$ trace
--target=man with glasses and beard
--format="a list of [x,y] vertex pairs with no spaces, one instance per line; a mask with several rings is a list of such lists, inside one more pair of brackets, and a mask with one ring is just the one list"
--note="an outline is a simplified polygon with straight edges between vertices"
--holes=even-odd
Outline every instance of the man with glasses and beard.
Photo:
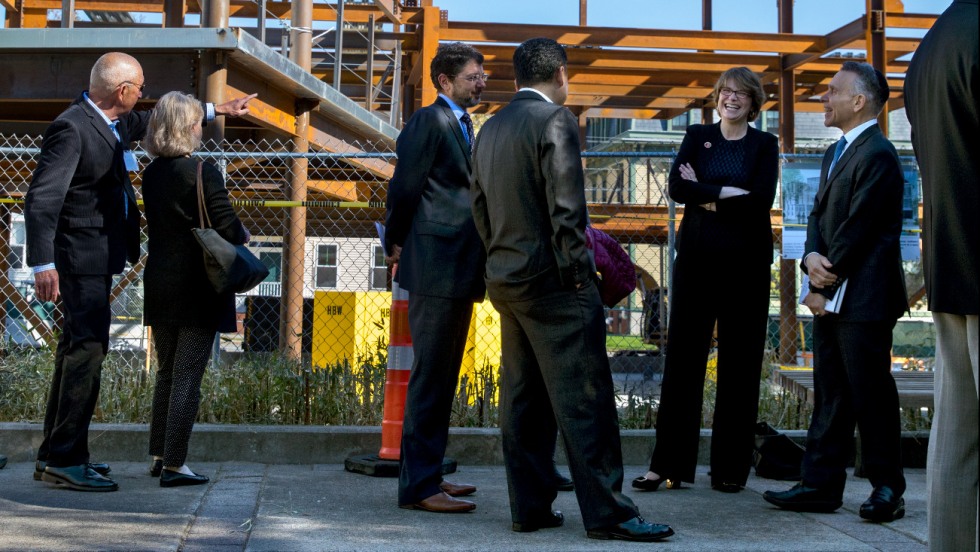
[[398,506],[442,513],[473,511],[475,503],[455,498],[475,493],[476,487],[442,481],[442,465],[448,438],[449,419],[474,304],[484,298],[483,268],[486,256],[472,219],[469,198],[472,144],[475,137],[472,122],[466,110],[478,104],[487,80],[483,68],[484,55],[467,44],[455,43],[440,46],[430,65],[432,83],[440,93],[435,102],[415,112],[397,139],[398,162],[388,188],[385,239],[386,260],[399,265],[395,277],[401,288],[410,291],[408,311],[414,358],[406,398],[402,438]]

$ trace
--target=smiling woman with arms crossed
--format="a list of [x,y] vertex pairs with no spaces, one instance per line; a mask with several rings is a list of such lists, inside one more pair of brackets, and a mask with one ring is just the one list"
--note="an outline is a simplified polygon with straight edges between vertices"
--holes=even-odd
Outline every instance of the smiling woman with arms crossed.
[[669,175],[669,195],[674,201],[685,204],[671,286],[666,364],[657,423],[657,438],[649,473],[632,481],[634,489],[653,491],[665,480],[668,488],[680,487],[682,481],[693,483],[697,460],[706,366],[716,320],[718,345],[717,386],[711,452],[711,484],[716,491],[737,492],[744,487],[751,463],[761,368],[765,342],[773,246],[770,211],[775,196],[778,168],[778,143],[776,137],[748,126],[759,114],[765,96],[759,78],[744,66],[726,70],[715,84],[714,93],[720,123],[690,126]]

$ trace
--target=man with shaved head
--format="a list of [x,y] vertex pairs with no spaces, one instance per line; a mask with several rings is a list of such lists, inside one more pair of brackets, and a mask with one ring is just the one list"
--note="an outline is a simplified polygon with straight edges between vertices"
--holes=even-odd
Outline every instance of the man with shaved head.
[[[145,81],[141,65],[133,56],[112,51],[99,58],[91,70],[89,88],[49,126],[44,135],[40,157],[25,199],[28,263],[34,271],[36,296],[43,301],[61,300],[64,319],[56,351],[54,371],[34,478],[80,491],[115,491],[119,487],[109,476],[110,466],[91,462],[88,447],[88,428],[98,399],[101,366],[108,349],[112,276],[122,272],[127,259],[134,264],[140,255],[140,216],[129,173],[138,169],[136,159],[128,144],[144,137],[150,113],[131,111],[143,94]],[[217,106],[205,104],[208,121],[217,114],[239,116],[247,113],[252,94]]]

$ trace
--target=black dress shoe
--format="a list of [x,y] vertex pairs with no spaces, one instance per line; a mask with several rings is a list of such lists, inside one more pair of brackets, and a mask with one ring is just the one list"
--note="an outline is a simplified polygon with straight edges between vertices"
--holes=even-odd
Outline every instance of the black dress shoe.
[[3,469],[6,465],[8,460],[6,456],[2,455],[0,455],[0,469]]
[[[108,477],[111,472],[111,467],[105,463],[89,463],[88,466],[95,471],[104,477]],[[35,464],[34,476],[34,480],[41,481],[47,462],[38,460]]]
[[661,540],[673,535],[674,531],[670,526],[645,522],[642,517],[638,516],[627,521],[612,526],[586,531],[589,538],[605,540],[615,539],[647,542]]
[[531,532],[546,528],[553,528],[562,526],[564,521],[563,514],[559,511],[555,510],[539,515],[531,516],[527,521],[521,522],[512,522],[512,530],[516,532]]
[[209,479],[206,475],[194,474],[189,475],[169,470],[163,469],[160,476],[160,487],[172,487],[198,485],[209,483]]
[[737,493],[741,491],[744,487],[737,483],[725,482],[712,483],[712,488],[721,492],[728,493]]
[[803,484],[798,484],[786,491],[766,491],[762,497],[768,502],[786,510],[801,512],[830,513],[842,506],[841,494],[804,486]]
[[105,492],[118,490],[118,484],[95,471],[88,463],[76,466],[64,467],[46,466],[41,476],[43,481],[66,487],[70,489],[82,491]]
[[163,459],[154,459],[151,464],[149,471],[149,475],[153,477],[160,477],[163,469]]
[[562,491],[566,492],[570,491],[574,491],[574,483],[572,479],[563,476],[558,473],[556,480],[556,487],[557,491]]
[[859,514],[861,518],[874,522],[890,522],[904,517],[905,513],[905,502],[903,498],[895,493],[893,489],[887,486],[882,486],[874,489],[869,499],[862,504],[860,508]]

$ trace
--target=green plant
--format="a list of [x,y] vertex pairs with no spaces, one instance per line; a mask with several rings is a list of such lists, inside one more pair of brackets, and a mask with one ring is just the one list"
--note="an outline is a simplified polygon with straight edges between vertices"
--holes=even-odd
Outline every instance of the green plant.
[[475,370],[472,379],[465,374],[461,377],[458,385],[456,399],[450,419],[450,426],[467,427],[496,427],[498,423],[498,387],[499,371],[498,367],[487,362],[483,366]]

